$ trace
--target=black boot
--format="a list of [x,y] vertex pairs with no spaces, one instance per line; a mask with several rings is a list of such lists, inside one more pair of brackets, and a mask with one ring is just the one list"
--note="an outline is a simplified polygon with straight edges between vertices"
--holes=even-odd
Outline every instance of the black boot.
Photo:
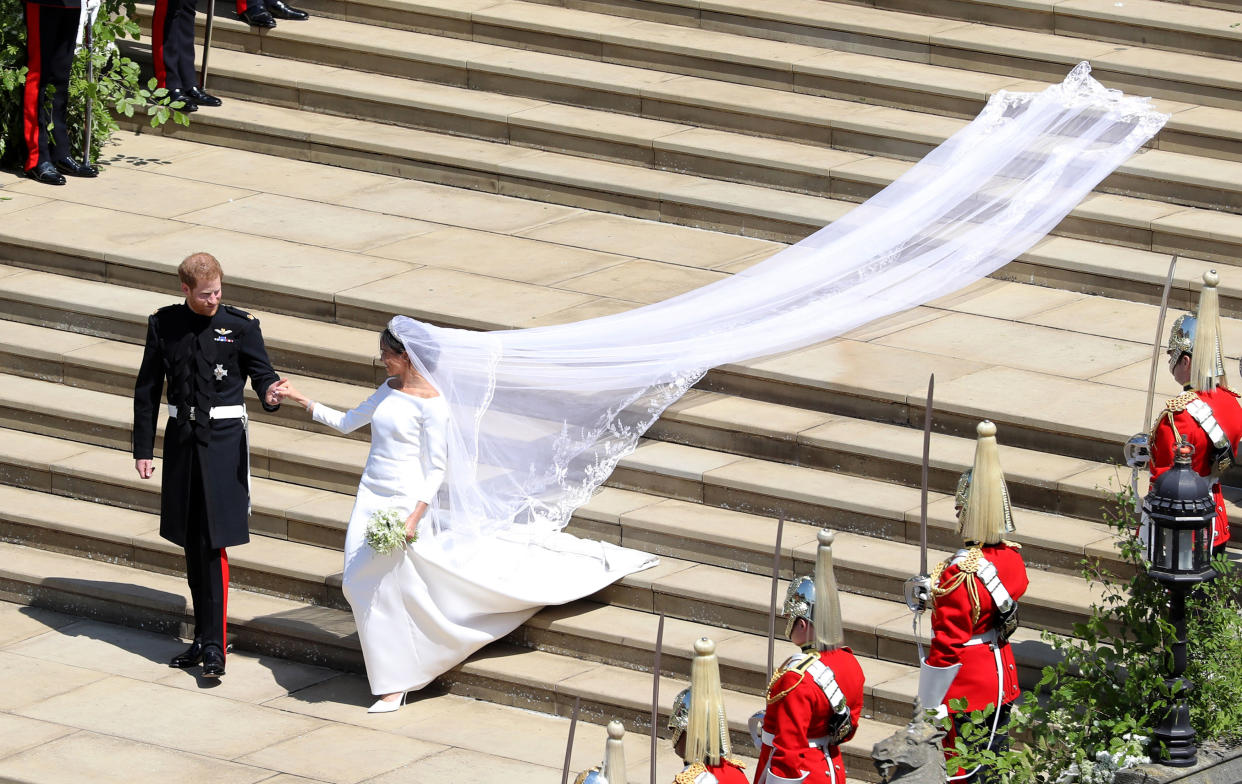
[[221,678],[225,673],[225,657],[222,651],[214,646],[206,649],[203,654],[202,665],[202,676],[205,678]]
[[204,647],[201,641],[195,639],[192,644],[183,652],[174,657],[169,663],[169,667],[184,669],[198,664],[203,661],[204,655]]
[[26,170],[26,176],[38,182],[51,185],[64,185],[66,182],[65,177],[58,172],[53,164],[47,161],[42,161],[33,168]]
[[267,7],[271,15],[277,19],[294,20],[301,21],[309,18],[309,14],[302,10],[291,7],[283,0],[266,0]]

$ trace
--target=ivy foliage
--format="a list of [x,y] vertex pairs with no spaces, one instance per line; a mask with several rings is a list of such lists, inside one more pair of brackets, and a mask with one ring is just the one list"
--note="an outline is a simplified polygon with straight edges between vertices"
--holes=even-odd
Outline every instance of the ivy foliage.
[[[73,155],[80,158],[83,152],[85,119],[88,97],[92,102],[91,160],[97,160],[102,147],[119,129],[118,118],[146,114],[153,128],[170,121],[188,126],[189,114],[179,111],[180,105],[170,106],[166,89],[156,87],[154,78],[142,83],[139,65],[119,51],[117,44],[124,39],[139,39],[140,29],[135,19],[134,0],[104,0],[94,25],[91,52],[81,48],[76,51],[70,77],[67,120]],[[0,0],[0,163],[14,166],[26,150],[21,134],[22,101],[26,75],[26,29],[23,0]],[[87,80],[88,61],[93,68],[94,82]]]
[[[1164,585],[1150,577],[1136,530],[1133,495],[1129,491],[1112,495],[1103,518],[1114,534],[1122,565],[1114,569],[1096,560],[1083,561],[1082,575],[1102,592],[1087,621],[1075,625],[1071,638],[1044,632],[1042,637],[1059,655],[1058,663],[1044,668],[1036,688],[1013,708],[1009,734],[1024,741],[1001,753],[986,750],[993,710],[971,712],[957,742],[957,764],[969,771],[979,764],[990,773],[986,780],[1000,784],[1110,784],[1118,770],[1160,758],[1163,751],[1151,736],[1164,717],[1173,697],[1165,681],[1171,672],[1174,629],[1168,618],[1169,592]],[[1186,697],[1198,742],[1234,746],[1242,742],[1242,616],[1237,602],[1242,594],[1242,572],[1221,555],[1212,562],[1219,576],[1200,585],[1187,598],[1187,668],[1183,677],[1193,686]]]

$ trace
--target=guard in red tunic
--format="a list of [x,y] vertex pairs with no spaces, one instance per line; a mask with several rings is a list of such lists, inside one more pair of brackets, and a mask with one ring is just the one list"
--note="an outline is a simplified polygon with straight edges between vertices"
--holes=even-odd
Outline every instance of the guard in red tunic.
[[767,693],[767,707],[762,716],[761,748],[755,784],[785,784],[798,781],[807,784],[844,784],[847,778],[839,745],[851,739],[857,730],[864,699],[864,674],[855,656],[844,644],[839,598],[832,569],[831,545],[835,534],[828,531],[820,531],[815,578],[799,577],[790,584],[783,611],[788,620],[786,634],[803,652],[790,658],[775,672]]
[[[1228,388],[1220,341],[1218,278],[1214,270],[1205,273],[1197,317],[1187,314],[1180,316],[1171,328],[1168,352],[1171,372],[1184,389],[1183,393],[1169,400],[1152,428],[1150,470],[1152,480],[1173,467],[1175,446],[1185,440],[1195,448],[1192,464],[1197,473],[1211,480],[1217,509],[1213,541],[1214,551],[1221,552],[1231,536],[1220,481],[1220,475],[1235,462],[1239,442],[1242,438],[1242,404],[1237,393]],[[1139,532],[1150,549],[1149,534],[1145,525]]]
[[697,640],[694,646],[695,655],[691,671],[691,685],[676,696],[668,725],[674,750],[687,765],[674,779],[674,784],[749,784],[742,762],[731,758],[731,744],[727,719],[725,712],[715,642],[705,637]]
[[[979,424],[974,466],[958,483],[959,531],[965,546],[946,562],[942,562],[932,571],[932,638],[929,652],[921,667],[918,698],[921,706],[945,716],[948,700],[965,699],[967,712],[995,707],[987,746],[995,752],[1008,746],[1007,728],[1010,705],[1020,694],[1013,653],[1008,640],[1017,627],[1017,603],[1028,587],[1026,569],[1017,545],[1004,541],[1003,537],[1014,530],[1011,505],[999,461],[995,424],[987,420]],[[960,722],[954,715],[954,727],[944,738],[950,781],[988,781],[989,770],[963,771],[952,764],[952,751]]]

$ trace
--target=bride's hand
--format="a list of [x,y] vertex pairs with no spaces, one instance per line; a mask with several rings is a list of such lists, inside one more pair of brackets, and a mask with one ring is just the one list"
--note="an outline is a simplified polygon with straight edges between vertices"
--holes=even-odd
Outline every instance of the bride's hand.
[[413,541],[417,534],[417,526],[420,518],[416,512],[409,514],[405,522],[405,532],[407,542]]

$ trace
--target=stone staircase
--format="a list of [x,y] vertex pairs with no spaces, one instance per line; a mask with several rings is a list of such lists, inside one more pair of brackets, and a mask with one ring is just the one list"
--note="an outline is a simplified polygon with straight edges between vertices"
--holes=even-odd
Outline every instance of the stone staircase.
[[[374,332],[396,311],[471,330],[558,323],[633,308],[739,271],[847,212],[964,124],[996,89],[1038,89],[1087,57],[1104,84],[1155,97],[1174,116],[1163,132],[1092,194],[1047,238],[985,283],[817,347],[716,369],[668,412],[572,522],[570,531],[658,553],[662,563],[571,606],[549,608],[442,679],[448,689],[563,715],[580,698],[585,718],[645,729],[658,614],[664,614],[662,709],[685,681],[692,640],[705,633],[718,640],[734,736],[763,701],[770,580],[777,516],[785,516],[781,578],[810,570],[818,526],[840,529],[836,557],[849,645],[864,659],[868,720],[845,752],[851,777],[871,779],[870,746],[907,718],[917,682],[915,632],[899,593],[918,562],[920,442],[927,374],[937,374],[929,517],[933,560],[956,547],[951,491],[972,457],[975,422],[995,418],[1032,580],[1015,651],[1028,686],[1051,655],[1039,632],[1069,633],[1097,593],[1076,575],[1083,556],[1118,562],[1099,512],[1105,489],[1127,480],[1111,463],[1140,420],[1156,307],[1170,253],[1181,254],[1171,306],[1188,307],[1204,269],[1220,267],[1223,311],[1242,317],[1242,275],[1232,272],[1242,246],[1242,26],[1237,3],[984,2],[851,4],[821,0],[585,0],[562,3],[426,0],[308,0],[315,19],[261,32],[219,17],[210,87],[226,105],[194,114],[191,126],[123,140],[105,177],[52,195],[17,182],[0,190],[0,335],[0,595],[133,625],[179,632],[188,620],[179,551],[157,536],[158,486],[136,479],[128,454],[132,387],[147,313],[174,300],[176,262],[201,246],[225,259],[227,298],[260,316],[274,364],[317,399],[345,409],[381,381]],[[333,666],[361,668],[351,617],[340,593],[340,548],[367,436],[324,433],[298,411],[252,409],[253,542],[231,553],[230,628],[240,646]],[[1226,348],[1242,347],[1242,321],[1226,318]],[[1228,491],[1237,538],[1242,491]]]

